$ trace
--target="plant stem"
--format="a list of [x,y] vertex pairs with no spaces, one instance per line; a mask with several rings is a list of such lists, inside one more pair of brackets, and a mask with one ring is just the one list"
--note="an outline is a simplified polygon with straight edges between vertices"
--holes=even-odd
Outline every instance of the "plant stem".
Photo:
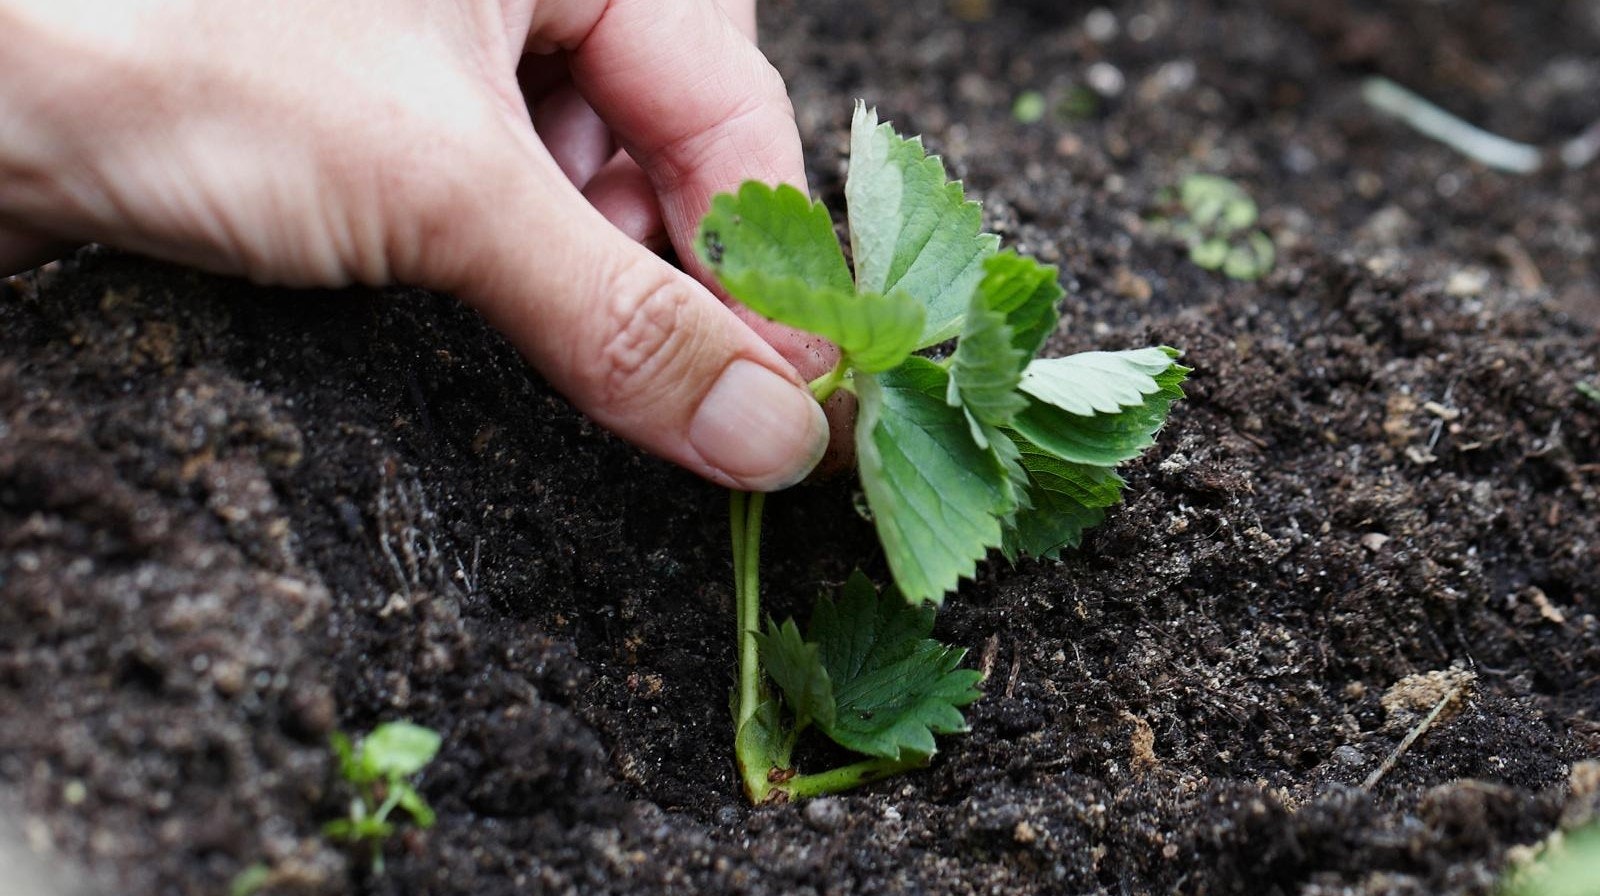
[[826,402],[843,384],[849,367],[846,359],[842,356],[838,363],[828,372],[810,382],[809,387],[816,400],[820,403]]
[[730,493],[730,523],[735,583],[738,671],[738,697],[735,718],[735,732],[754,715],[760,702],[761,669],[758,648],[754,633],[758,630],[760,613],[759,574],[760,535],[765,494],[734,491]]
[[847,790],[883,779],[926,764],[926,760],[895,760],[875,758],[818,773],[798,775],[778,786],[793,799],[805,799]]

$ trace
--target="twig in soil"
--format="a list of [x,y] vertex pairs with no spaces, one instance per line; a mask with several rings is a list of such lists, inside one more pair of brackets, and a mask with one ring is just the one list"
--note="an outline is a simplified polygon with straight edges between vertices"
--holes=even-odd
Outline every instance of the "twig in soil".
[[1579,135],[1557,146],[1548,148],[1511,140],[1478,127],[1454,115],[1416,93],[1386,78],[1372,77],[1362,84],[1362,96],[1369,106],[1399,119],[1418,131],[1493,169],[1518,174],[1530,174],[1559,164],[1574,170],[1587,166],[1600,154],[1600,122],[1594,123]]
[[1412,728],[1380,766],[1364,780],[1361,786],[1363,790],[1370,790],[1393,768],[1401,757],[1417,739],[1429,730],[1445,709],[1463,693],[1464,685],[1458,684],[1449,691],[1417,725]]

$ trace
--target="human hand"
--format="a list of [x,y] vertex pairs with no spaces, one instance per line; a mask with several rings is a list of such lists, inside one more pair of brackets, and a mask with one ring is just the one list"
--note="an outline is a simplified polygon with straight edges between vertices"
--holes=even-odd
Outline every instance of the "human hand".
[[[750,179],[804,185],[798,137],[782,80],[715,0],[340,0],[0,0],[0,198],[0,267],[20,264],[52,242],[97,241],[263,282],[310,286],[402,282],[452,292],[472,304],[581,410],[641,446],[731,488],[773,489],[797,482],[822,454],[829,428],[801,381],[832,366],[832,347],[728,308],[696,281],[640,245],[668,239],[691,265],[693,232],[712,195]],[[752,24],[752,0],[727,0],[745,28]]]

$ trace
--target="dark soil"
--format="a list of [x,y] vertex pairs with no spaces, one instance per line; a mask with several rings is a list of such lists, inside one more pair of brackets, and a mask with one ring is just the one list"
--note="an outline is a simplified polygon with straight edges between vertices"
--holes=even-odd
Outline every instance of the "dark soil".
[[[411,291],[312,294],[260,289],[100,250],[0,287],[0,780],[21,840],[47,864],[82,866],[100,893],[214,894],[259,862],[278,893],[1487,893],[1514,848],[1586,813],[1568,771],[1600,750],[1600,406],[1573,387],[1600,374],[1600,168],[1518,177],[1493,173],[1366,111],[1356,92],[1362,76],[1382,72],[1511,137],[1545,143],[1600,118],[1600,13],[1593,3],[1136,2],[1087,28],[1088,7],[1062,2],[767,2],[767,47],[790,80],[820,194],[839,210],[850,100],[861,96],[947,157],[1009,243],[1061,265],[1071,291],[1052,353],[1163,342],[1184,347],[1195,378],[1156,450],[1130,468],[1128,502],[1063,563],[992,564],[946,603],[938,628],[991,673],[969,736],[949,739],[931,769],[808,809],[744,806],[730,763],[731,597],[722,493],[611,438],[567,408],[492,331],[449,299]],[[439,825],[396,839],[383,877],[317,834],[340,809],[325,737],[403,716],[443,732],[444,752],[420,779]],[[1206,274],[1143,224],[1162,190],[1195,170],[1232,176],[1258,199],[1281,253],[1277,270],[1254,284]],[[850,482],[833,482],[771,501],[766,579],[774,612],[798,611],[857,565],[884,576],[871,531],[852,511]],[[1370,787],[1362,786],[1441,696],[1460,687],[1453,705]],[[1024,126],[1009,111],[1025,88],[1078,109]],[[1083,104],[1086,83],[1123,89]]]

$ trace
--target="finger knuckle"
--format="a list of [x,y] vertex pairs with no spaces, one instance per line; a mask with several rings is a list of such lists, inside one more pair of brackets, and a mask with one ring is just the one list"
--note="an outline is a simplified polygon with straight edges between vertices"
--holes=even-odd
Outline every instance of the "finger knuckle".
[[617,407],[656,401],[681,371],[692,348],[689,321],[692,314],[692,295],[672,269],[653,270],[654,265],[631,263],[615,274],[605,288],[606,319],[604,331],[608,334],[600,347],[597,388],[607,406]]

